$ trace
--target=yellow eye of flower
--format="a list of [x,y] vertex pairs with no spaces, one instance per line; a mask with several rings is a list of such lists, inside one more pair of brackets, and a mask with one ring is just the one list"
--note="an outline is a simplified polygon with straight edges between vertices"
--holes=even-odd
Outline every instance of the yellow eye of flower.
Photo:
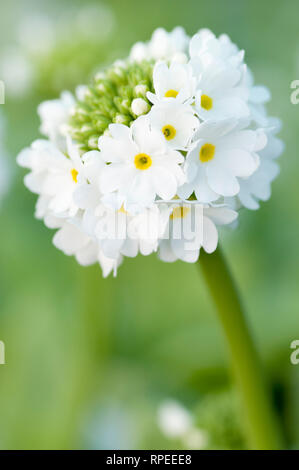
[[124,209],[124,204],[122,204],[122,205],[118,211],[120,213],[126,214],[127,216],[128,212]]
[[171,140],[175,137],[176,133],[176,129],[171,125],[165,125],[162,129],[162,131],[164,135],[167,140]]
[[171,89],[169,90],[165,93],[165,97],[170,98],[176,98],[178,94],[178,91]]
[[78,174],[78,172],[74,167],[71,171],[71,175],[74,182],[76,183],[78,182],[77,178]]
[[212,109],[213,105],[213,99],[210,97],[206,95],[202,95],[201,98],[201,107],[206,110],[208,111]]
[[141,170],[145,170],[151,167],[152,163],[152,160],[150,156],[146,154],[142,153],[135,155],[135,157],[134,162],[137,169]]
[[174,208],[174,209],[171,215],[170,214],[170,219],[182,219],[187,216],[191,209],[190,207],[181,206]]
[[202,163],[207,162],[213,159],[215,154],[216,147],[213,144],[207,143],[201,147],[199,154],[199,158]]

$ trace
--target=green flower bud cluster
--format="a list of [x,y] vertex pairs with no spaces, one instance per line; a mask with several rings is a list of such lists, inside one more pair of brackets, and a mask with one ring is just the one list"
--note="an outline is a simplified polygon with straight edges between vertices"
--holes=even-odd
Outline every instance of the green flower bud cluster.
[[98,148],[98,139],[107,129],[110,123],[115,123],[125,124],[129,126],[137,117],[132,108],[132,103],[134,99],[141,98],[145,101],[145,109],[149,110],[151,106],[145,95],[149,91],[153,92],[153,62],[145,61],[141,63],[118,61],[108,68],[96,75],[91,85],[86,88],[83,98],[77,102],[71,114],[69,131],[72,137],[79,145],[82,151],[86,151],[93,150]]

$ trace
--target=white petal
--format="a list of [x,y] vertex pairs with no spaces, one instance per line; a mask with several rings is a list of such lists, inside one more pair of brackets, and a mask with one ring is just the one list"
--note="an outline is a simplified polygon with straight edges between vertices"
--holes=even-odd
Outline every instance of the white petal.
[[221,195],[228,197],[236,195],[239,191],[240,187],[238,182],[236,178],[231,173],[231,172],[224,167],[216,164],[212,165],[211,163],[207,169],[207,177],[208,183],[212,190]]

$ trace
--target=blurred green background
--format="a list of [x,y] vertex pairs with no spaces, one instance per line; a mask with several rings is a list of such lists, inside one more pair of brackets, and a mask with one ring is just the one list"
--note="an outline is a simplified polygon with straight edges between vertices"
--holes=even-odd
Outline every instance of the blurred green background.
[[[0,449],[158,448],[180,448],[184,444],[165,437],[157,426],[157,410],[164,400],[170,398],[177,400],[190,410],[199,426],[210,432],[210,447],[227,448],[243,447],[241,416],[237,405],[226,399],[232,385],[226,345],[209,296],[197,267],[179,262],[172,265],[162,263],[154,256],[126,260],[116,278],[102,279],[99,267],[84,268],[54,248],[51,241],[53,233],[33,217],[36,197],[22,185],[24,171],[14,166],[17,153],[39,135],[36,108],[40,101],[58,96],[61,90],[87,81],[95,66],[126,56],[132,44],[139,40],[148,40],[156,27],[172,28],[182,24],[190,35],[202,27],[209,27],[217,34],[225,32],[246,52],[246,60],[254,72],[257,82],[268,85],[273,95],[268,111],[284,120],[282,136],[286,143],[286,150],[281,160],[281,175],[273,186],[273,196],[258,212],[242,211],[239,230],[222,234],[222,244],[247,306],[248,315],[269,375],[277,408],[289,448],[299,448],[299,366],[290,365],[290,342],[299,338],[298,240],[299,236],[298,205],[298,125],[299,107],[290,103],[290,83],[299,77],[298,1],[290,1],[180,0],[113,0],[109,2],[16,0],[1,5],[0,30],[0,61],[6,58],[6,72],[17,80],[22,78],[24,56],[29,67],[28,82],[7,91],[6,104],[0,107],[8,122],[5,139],[12,170],[12,186],[0,209],[0,338],[6,345],[6,365],[0,365]],[[92,28],[86,27],[86,17],[76,23],[76,13],[89,5],[101,9],[105,4],[105,22],[94,21]],[[51,20],[58,31],[54,45],[42,44],[41,17]],[[13,49],[16,58],[13,64],[7,62]],[[31,42],[31,47],[23,40],[25,32]],[[32,17],[38,18],[30,27]]]

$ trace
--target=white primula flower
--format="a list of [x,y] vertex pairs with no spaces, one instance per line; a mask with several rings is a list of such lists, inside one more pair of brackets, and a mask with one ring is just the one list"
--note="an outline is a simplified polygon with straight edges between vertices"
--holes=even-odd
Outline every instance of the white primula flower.
[[258,200],[267,201],[271,195],[271,184],[279,174],[279,166],[275,160],[284,152],[284,144],[282,140],[276,137],[276,135],[279,131],[281,126],[279,120],[270,119],[268,123],[273,125],[265,130],[268,139],[266,147],[259,152],[260,160],[260,165],[256,172],[250,177],[246,179],[240,179],[240,191],[238,195],[238,198],[242,205],[247,208],[253,210],[257,210],[260,206]]
[[271,93],[267,87],[260,85],[255,85],[254,81],[254,77],[252,73],[249,68],[247,68],[243,78],[243,86],[249,90],[249,94],[248,103],[250,111],[251,118],[257,126],[268,127],[268,119],[266,107],[266,103],[270,101],[271,97]]
[[166,225],[168,221],[169,211],[167,207],[161,208],[155,205],[148,209],[144,210],[137,215],[131,214],[125,210],[118,197],[117,193],[110,193],[104,198],[101,192],[100,177],[105,165],[103,161],[101,152],[92,151],[87,153],[82,157],[84,164],[82,173],[83,177],[74,195],[74,200],[80,209],[84,211],[82,221],[82,226],[85,232],[91,237],[97,239],[103,253],[109,258],[117,259],[122,255],[130,257],[135,257],[139,252],[143,255],[148,255],[157,250],[158,246],[158,241],[164,232]]
[[70,92],[63,92],[60,97],[60,99],[46,101],[41,103],[38,108],[38,113],[41,120],[40,132],[47,137],[59,148],[64,151],[66,144],[66,128],[70,113],[71,110],[75,103],[75,98]]
[[217,225],[228,225],[237,219],[238,213],[229,208],[224,206],[210,207],[206,205],[204,206],[200,204],[185,202],[172,207],[172,211],[169,218],[169,223],[159,247],[159,255],[160,259],[166,262],[173,262],[179,259],[189,263],[197,262],[199,255],[201,247],[208,253],[212,253],[216,250],[218,242],[218,236]]
[[192,69],[189,64],[172,63],[168,66],[166,62],[159,62],[154,66],[153,77],[153,82],[155,94],[148,92],[147,95],[148,99],[154,104],[167,98],[174,98],[180,102],[185,102],[189,100],[193,101],[196,82],[194,77],[192,74]]
[[99,140],[99,146],[103,158],[108,164],[102,173],[100,181],[102,192],[107,193],[118,191],[125,209],[130,212],[143,207],[149,207],[154,201],[157,196],[167,200],[173,198],[176,194],[178,186],[184,182],[185,178],[180,165],[184,161],[184,157],[180,153],[170,149],[161,133],[151,128],[147,117],[140,117],[133,124],[131,128],[120,124],[110,124],[109,129],[111,136],[102,136]]
[[170,147],[177,150],[186,150],[195,131],[199,126],[199,120],[194,114],[194,110],[190,105],[182,104],[174,100],[166,100],[168,101],[163,101],[152,107],[151,111],[148,116],[150,121],[151,127],[161,133]]
[[31,191],[43,196],[43,201],[48,201],[48,210],[59,216],[74,216],[78,209],[73,199],[73,194],[77,186],[80,171],[82,170],[82,162],[77,148],[68,138],[67,149],[67,156],[63,153],[51,142],[43,140],[38,140],[33,143],[30,148],[23,150],[18,157],[18,164],[31,170],[24,180],[25,184]]
[[181,198],[188,198],[194,191],[198,201],[205,203],[216,201],[220,196],[229,197],[236,195],[240,189],[238,178],[245,178],[251,176],[257,169],[259,165],[259,157],[256,152],[262,149],[266,144],[266,138],[264,133],[251,130],[238,129],[236,120],[224,120],[217,122],[210,122],[202,123],[196,133],[194,138],[195,142],[188,154],[186,159],[185,170],[187,177],[187,183],[179,189],[178,193]]
[[155,205],[151,208],[145,210],[137,215],[133,215],[127,212],[122,208],[117,211],[114,209],[99,205],[95,211],[95,215],[97,219],[95,226],[95,234],[102,248],[104,254],[110,258],[116,258],[120,255],[131,257],[136,257],[140,252],[144,257],[158,250],[158,243],[164,232],[168,220],[169,212],[167,207],[160,211],[159,207]]
[[244,57],[244,51],[240,51],[239,49],[226,34],[221,34],[218,39],[209,29],[203,29],[191,38],[189,49],[191,59],[198,57],[204,62],[209,61],[211,57],[215,60],[228,64],[232,67],[237,67],[241,65]]
[[85,211],[83,216],[82,225],[85,232],[91,237],[96,239],[100,247],[103,254],[110,259],[118,259],[122,256],[135,257],[140,253],[145,256],[157,251],[159,240],[162,236],[165,230],[169,215],[169,210],[167,206],[161,209],[156,205],[136,215],[133,215],[124,210],[123,206],[119,209],[115,209],[115,203],[110,205],[104,205],[86,192],[80,195],[80,190],[78,189],[76,200],[81,208]]
[[[283,142],[276,136],[280,126],[267,115],[266,103],[271,98],[268,89],[254,84],[254,78],[244,61],[244,53],[225,34],[217,37],[209,30],[201,30],[190,39],[182,28],[176,28],[169,33],[160,28],[153,33],[150,42],[135,44],[128,59],[119,60],[97,72],[91,84],[78,86],[75,96],[65,91],[58,100],[48,101],[40,105],[41,131],[48,140],[36,140],[30,148],[23,150],[18,157],[19,164],[31,170],[25,178],[25,185],[38,195],[35,213],[50,228],[58,229],[53,243],[67,254],[74,255],[81,264],[100,263],[105,275],[116,270],[123,256],[132,257],[158,252],[161,260],[195,262],[202,248],[209,254],[216,249],[218,241],[218,225],[236,226],[238,211],[243,207],[257,209],[261,200],[267,200],[270,196],[272,182],[280,170],[275,160],[283,152]],[[202,436],[190,429],[189,442],[200,442],[199,446],[203,445]]]
[[116,275],[117,267],[122,263],[122,258],[114,259],[109,258],[104,255],[97,242],[81,230],[80,227],[73,223],[62,220],[61,226],[54,236],[53,241],[54,246],[55,246],[69,256],[75,256],[76,260],[83,266],[88,266],[98,262],[102,269],[103,277],[107,277],[112,272]]
[[131,50],[130,55],[131,60],[139,62],[152,59],[158,60],[160,59],[184,61],[188,59],[186,55],[188,48],[189,39],[182,27],[176,27],[173,31],[169,32],[162,28],[155,29],[151,39],[148,43],[139,42],[134,45]]
[[194,59],[191,62],[195,76],[197,77],[197,89],[195,97],[195,106],[198,116],[203,120],[213,120],[222,119],[230,117],[239,118],[244,118],[249,116],[250,111],[247,103],[249,92],[246,87],[241,86],[241,80],[247,68],[238,69],[226,66],[212,60],[205,64],[199,59]]

